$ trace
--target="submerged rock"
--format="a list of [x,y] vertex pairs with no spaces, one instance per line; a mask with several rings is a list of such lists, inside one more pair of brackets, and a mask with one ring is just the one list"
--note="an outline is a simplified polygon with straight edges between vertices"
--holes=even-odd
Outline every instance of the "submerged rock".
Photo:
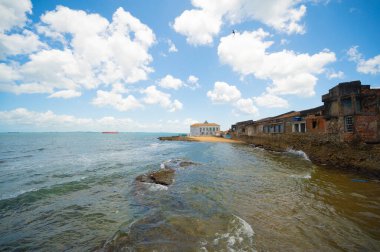
[[136,177],[136,181],[148,183],[152,183],[164,185],[170,185],[173,183],[174,179],[175,170],[170,168],[166,168],[160,170],[151,172],[147,174],[139,175],[140,176]]
[[183,161],[181,162],[180,162],[179,166],[182,167],[186,167],[195,165],[199,165],[198,164],[190,161]]
[[179,159],[171,159],[171,160],[164,162],[162,165],[163,168],[169,168],[174,169],[187,167],[192,166],[200,165],[201,164],[197,163],[191,161]]

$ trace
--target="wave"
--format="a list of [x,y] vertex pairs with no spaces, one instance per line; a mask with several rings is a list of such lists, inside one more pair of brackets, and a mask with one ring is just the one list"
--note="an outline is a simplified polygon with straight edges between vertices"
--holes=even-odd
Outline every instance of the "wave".
[[180,158],[173,158],[175,159],[170,159],[160,164],[160,168],[163,169],[167,168],[174,169],[185,168],[191,166],[196,166],[201,164],[193,162],[192,161]]
[[123,251],[127,248],[132,251],[137,250],[152,251],[150,250],[165,251],[255,251],[254,236],[255,234],[252,227],[244,220],[236,215],[216,213],[212,215],[202,216],[199,212],[185,213],[183,211],[178,211],[166,209],[165,211],[157,211],[151,212],[140,219],[132,220],[125,224],[126,226],[117,231],[114,236],[105,243],[103,247],[103,251]]
[[0,209],[11,209],[15,207],[17,208],[21,205],[29,205],[37,201],[41,200],[45,198],[53,197],[63,195],[82,190],[90,188],[89,181],[84,181],[85,177],[78,180],[60,184],[57,184],[51,187],[35,188],[21,190],[12,194],[3,196],[0,201]]
[[310,160],[306,153],[301,150],[299,150],[287,149],[287,152],[291,154],[293,154],[302,158],[308,161],[310,161]]
[[168,186],[163,185],[159,184],[147,183],[143,183],[147,188],[150,191],[164,191],[168,190]]
[[27,189],[21,190],[12,194],[4,195],[1,196],[0,201],[3,200],[11,199],[13,198],[17,198],[19,196],[29,192],[34,192],[40,190],[36,188],[30,188],[32,189]]
[[40,152],[45,150],[45,148],[37,148],[39,149],[34,149],[23,151],[22,150],[23,153],[36,152]]
[[[217,234],[217,238],[214,238],[213,245],[218,245],[223,242],[228,251],[236,251],[237,248],[239,252],[240,251],[249,251],[245,249],[255,250],[252,248],[253,238],[255,234],[252,228],[246,221],[239,217],[233,214],[234,218],[229,222],[228,232],[221,234]],[[247,243],[251,246],[246,246]],[[205,246],[204,249],[207,250]],[[203,244],[206,245],[208,244]]]
[[302,175],[298,175],[292,174],[294,175],[290,175],[290,177],[295,178],[307,179],[311,179],[311,174]]

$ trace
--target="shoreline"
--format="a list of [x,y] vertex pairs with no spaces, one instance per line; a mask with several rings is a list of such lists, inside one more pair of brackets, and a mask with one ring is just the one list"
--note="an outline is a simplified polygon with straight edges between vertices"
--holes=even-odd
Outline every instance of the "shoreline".
[[186,136],[171,136],[167,137],[159,137],[158,139],[162,141],[175,141],[198,142],[224,143],[243,144],[251,144],[269,151],[287,152],[287,150],[291,149],[304,152],[313,164],[324,167],[328,166],[332,169],[344,172],[354,173],[360,175],[371,178],[380,178],[380,147],[367,145],[352,146],[345,144],[334,144],[330,142],[311,141],[301,142],[296,139],[291,139],[294,141],[289,141],[289,139],[277,139],[274,137],[240,138],[226,139],[221,137],[209,136],[190,137]]
[[252,144],[263,149],[272,151],[285,152],[290,149],[304,152],[309,158],[312,163],[324,167],[332,167],[330,169],[362,175],[366,177],[380,179],[380,145],[359,144],[337,143],[333,141],[324,141],[319,138],[309,138],[304,141],[300,141],[296,136],[288,135],[286,136],[268,136],[236,138],[247,144]]
[[240,140],[234,139],[229,139],[220,137],[212,136],[191,136],[193,137],[187,136],[171,136],[167,137],[159,137],[158,139],[162,141],[178,141],[197,142],[204,142],[223,143],[230,143],[241,144],[245,144],[245,142]]

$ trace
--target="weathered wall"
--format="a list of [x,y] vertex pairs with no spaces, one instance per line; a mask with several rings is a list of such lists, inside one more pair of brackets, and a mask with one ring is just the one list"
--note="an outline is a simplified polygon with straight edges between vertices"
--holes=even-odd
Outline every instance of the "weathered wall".
[[285,151],[288,149],[301,150],[305,152],[313,163],[346,170],[354,170],[366,174],[378,177],[380,177],[380,145],[375,145],[363,144],[355,141],[349,144],[340,142],[339,136],[335,135],[323,134],[300,133],[298,134],[271,134],[252,137],[239,137],[240,140],[268,149],[278,151]]

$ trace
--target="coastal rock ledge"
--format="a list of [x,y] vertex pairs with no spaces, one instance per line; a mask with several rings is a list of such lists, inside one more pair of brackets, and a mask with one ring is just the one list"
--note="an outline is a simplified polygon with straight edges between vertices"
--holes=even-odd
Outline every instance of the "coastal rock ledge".
[[154,171],[146,174],[138,175],[140,176],[136,177],[136,181],[148,183],[151,183],[163,185],[167,186],[172,184],[174,180],[175,170],[170,168],[165,168],[157,171]]

